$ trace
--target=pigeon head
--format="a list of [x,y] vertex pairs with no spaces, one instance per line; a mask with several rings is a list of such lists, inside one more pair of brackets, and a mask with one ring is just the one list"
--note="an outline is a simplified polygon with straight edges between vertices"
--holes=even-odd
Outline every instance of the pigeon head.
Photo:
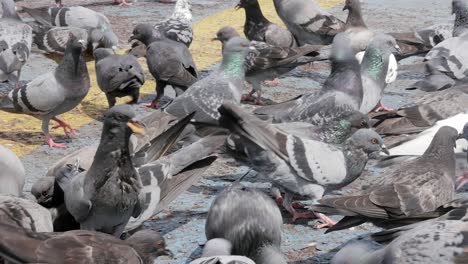
[[385,34],[377,34],[371,41],[368,46],[368,48],[370,48],[378,50],[383,51],[384,54],[389,53],[398,53],[402,52],[396,41],[392,36]]
[[203,249],[202,257],[225,256],[227,256],[231,255],[232,246],[231,242],[225,239],[221,238],[214,238],[216,239],[211,239],[207,241]]
[[346,244],[343,248],[339,250],[331,260],[331,264],[361,264],[380,263],[380,261],[373,259],[373,255],[371,254],[383,246],[375,242],[366,240],[361,241],[352,241]]
[[129,39],[129,43],[130,42],[134,40],[138,40],[147,46],[154,40],[157,39],[161,38],[162,36],[159,31],[154,29],[152,25],[148,24],[140,24],[136,25]]
[[351,125],[351,128],[357,129],[366,128],[370,128],[370,122],[368,116],[358,111],[352,111],[348,117],[347,118],[349,121]]
[[339,33],[334,37],[332,45],[332,50],[331,59],[335,62],[340,62],[344,61],[355,60],[354,53],[351,46],[351,40],[347,33]]
[[370,129],[360,129],[354,133],[346,142],[351,145],[355,148],[361,149],[368,154],[377,153],[382,151],[388,155],[389,151],[384,144],[383,140],[378,133]]
[[52,206],[52,202],[54,190],[54,186],[55,178],[54,176],[45,176],[47,177],[42,177],[37,180],[33,185],[31,189],[31,193],[36,199],[38,204],[39,204],[47,208],[53,207]]
[[156,258],[160,256],[173,256],[172,252],[166,248],[166,244],[164,238],[157,231],[149,230],[142,230],[137,232],[127,239],[125,241],[130,244],[131,247],[135,249],[142,258],[144,263],[153,263]]
[[240,36],[236,30],[232,27],[228,26],[226,26],[222,28],[216,33],[216,37],[212,39],[213,41],[217,40],[221,42],[224,45],[229,40],[235,37],[240,37]]
[[343,6],[343,11],[347,10],[351,11],[352,10],[359,10],[361,9],[360,0],[346,0],[345,3],[344,8]]
[[119,105],[113,107],[105,114],[104,119],[104,125],[103,134],[109,133],[111,137],[122,134],[123,131],[125,131],[125,135],[129,137],[133,133],[141,135],[145,135],[145,130],[144,125],[135,119],[136,114],[132,107],[128,105]]
[[235,37],[226,42],[223,52],[223,55],[234,54],[242,54],[245,56],[251,47],[250,46],[250,42],[245,38],[237,37]]
[[1,17],[6,18],[22,19],[17,15],[15,4],[13,0],[2,0],[1,2],[0,0],[0,4],[2,8]]
[[235,7],[236,11],[237,10],[241,8],[246,8],[254,6],[259,6],[258,1],[256,0],[240,0],[238,4]]
[[454,148],[456,148],[456,142],[459,138],[459,133],[455,128],[448,126],[442,126],[437,132],[434,136],[431,143],[422,156],[429,156],[437,158],[441,158],[445,157],[454,156]]
[[461,15],[463,15],[468,12],[466,0],[453,0],[452,3],[452,14]]
[[96,63],[101,60],[113,54],[113,51],[111,49],[101,48],[97,48],[93,53],[93,55],[96,61]]
[[13,45],[11,49],[13,53],[16,57],[21,63],[25,63],[26,61],[29,57],[30,53],[28,48],[25,42],[18,42]]

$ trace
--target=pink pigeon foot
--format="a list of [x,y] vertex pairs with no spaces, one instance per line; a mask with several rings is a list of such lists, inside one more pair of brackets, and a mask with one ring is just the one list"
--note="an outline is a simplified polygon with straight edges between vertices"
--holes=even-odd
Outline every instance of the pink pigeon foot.
[[396,110],[386,107],[382,102],[381,100],[379,103],[379,106],[374,109],[373,112],[377,113],[380,112],[385,111],[389,112],[393,112]]
[[257,105],[265,105],[265,103],[262,99],[258,98],[254,100],[254,104]]
[[50,134],[47,134],[46,137],[46,141],[50,148],[52,148],[65,149],[66,147],[67,146],[63,143],[55,143],[52,138]]
[[119,7],[124,7],[122,6],[128,7],[132,5],[131,3],[128,3],[124,0],[123,2],[119,4],[118,3],[118,1],[114,1],[114,2],[116,5],[117,3]]
[[320,213],[315,213],[315,216],[320,219],[323,223],[316,226],[315,228],[318,229],[332,227],[337,223],[325,215]]
[[245,94],[247,95],[243,95],[241,99],[241,102],[250,102],[255,100],[252,95],[253,94]]
[[262,83],[266,86],[270,86],[271,87],[276,86],[280,84],[280,82],[278,78],[274,78],[276,79],[269,81],[265,81]]
[[307,219],[316,218],[316,215],[312,212],[307,212],[299,213],[295,211],[292,214],[292,222],[296,222],[296,220],[301,219]]
[[154,100],[150,103],[144,103],[143,105],[150,108],[158,109],[159,101],[160,100]]
[[53,118],[53,120],[57,122],[59,124],[51,128],[54,129],[63,128],[64,132],[67,137],[70,137],[78,135],[76,131],[68,124],[62,120],[61,120],[57,118]]
[[456,180],[457,185],[456,190],[458,190],[466,184],[468,183],[468,173],[464,173],[463,175],[458,177]]

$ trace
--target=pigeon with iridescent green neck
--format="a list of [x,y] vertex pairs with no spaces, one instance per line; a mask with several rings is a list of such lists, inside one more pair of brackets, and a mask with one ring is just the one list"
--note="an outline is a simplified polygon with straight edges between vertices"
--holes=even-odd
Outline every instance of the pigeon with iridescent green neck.
[[221,64],[218,69],[213,71],[210,75],[203,79],[198,81],[188,88],[186,92],[174,100],[164,111],[178,117],[185,116],[190,113],[195,112],[193,120],[197,123],[212,124],[217,124],[220,116],[217,110],[224,102],[231,102],[236,104],[240,104],[245,78],[244,60],[250,47],[249,41],[245,38],[235,37],[228,41],[225,46],[223,52],[223,58]]

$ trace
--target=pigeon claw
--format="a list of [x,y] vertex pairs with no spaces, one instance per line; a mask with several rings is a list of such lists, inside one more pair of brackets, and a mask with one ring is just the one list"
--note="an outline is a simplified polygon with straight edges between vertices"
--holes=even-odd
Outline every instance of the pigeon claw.
[[269,81],[267,80],[263,82],[263,85],[272,87],[277,86],[281,83],[280,82],[278,78],[274,78],[276,79]]
[[458,177],[456,180],[457,185],[456,190],[457,190],[461,189],[464,185],[468,183],[468,173],[464,173],[463,175]]
[[315,216],[320,219],[323,223],[316,226],[314,227],[317,229],[333,227],[335,224],[336,226],[336,222],[331,219],[325,215],[321,213],[315,213]]
[[64,134],[68,137],[76,136],[78,135],[77,131],[70,126],[70,125],[63,121],[59,119],[53,119],[59,124],[51,128],[54,129],[63,128],[64,132]]
[[67,146],[63,143],[55,143],[52,138],[50,134],[49,134],[47,135],[46,136],[46,141],[50,148],[65,149],[66,147]]
[[390,112],[395,112],[395,110],[387,107],[381,102],[383,101],[380,101],[378,106],[372,111],[376,113],[385,111]]

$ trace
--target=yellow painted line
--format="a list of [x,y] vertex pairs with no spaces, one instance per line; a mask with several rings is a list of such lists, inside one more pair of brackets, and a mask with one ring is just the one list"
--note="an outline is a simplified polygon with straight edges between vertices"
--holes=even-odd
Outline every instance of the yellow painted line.
[[[244,11],[231,9],[222,11],[198,21],[194,25],[194,40],[190,48],[197,66],[200,71],[220,61],[220,56],[221,52],[219,43],[210,41],[215,35],[217,31],[220,27],[229,25],[235,27],[241,34],[244,21]],[[44,144],[45,140],[40,128],[42,121],[26,115],[17,115],[4,112],[0,112],[0,144],[6,146],[14,151],[17,155],[21,156],[29,153],[36,148]],[[88,68],[91,80],[91,88],[85,100],[76,108],[60,117],[70,124],[75,128],[78,128],[93,121],[98,118],[100,118],[107,109],[107,101],[104,95],[99,89],[96,82],[94,62],[88,62]],[[272,0],[259,0],[264,15],[274,23],[282,24],[276,13]],[[142,96],[154,93],[155,84],[153,80],[147,80],[145,84],[141,89]],[[342,0],[319,0],[318,3],[325,8],[331,8],[344,1]],[[63,135],[62,129],[55,131],[51,131],[53,136]],[[50,124],[54,125],[53,120]]]

